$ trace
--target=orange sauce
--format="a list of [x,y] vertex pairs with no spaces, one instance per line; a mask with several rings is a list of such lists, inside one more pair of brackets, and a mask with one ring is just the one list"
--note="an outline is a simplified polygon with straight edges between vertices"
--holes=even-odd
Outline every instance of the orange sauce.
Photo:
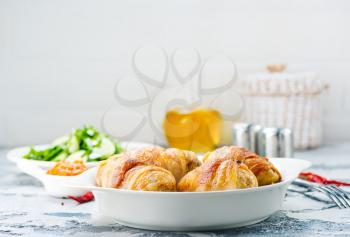
[[167,112],[163,123],[163,127],[165,135],[170,146],[181,149],[190,150],[196,152],[205,152],[213,150],[220,142],[222,127],[222,119],[220,113],[213,109],[199,108],[187,113],[179,111],[178,109],[172,109]]
[[61,161],[56,164],[53,168],[47,171],[47,174],[53,175],[66,176],[73,176],[78,175],[82,173],[87,170],[87,168],[83,160],[76,160],[72,162],[66,161]]

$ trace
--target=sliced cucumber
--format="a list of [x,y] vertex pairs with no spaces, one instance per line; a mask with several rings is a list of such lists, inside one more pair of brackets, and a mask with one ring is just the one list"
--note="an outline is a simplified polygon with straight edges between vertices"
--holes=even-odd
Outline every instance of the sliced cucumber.
[[98,146],[100,141],[95,139],[85,138],[87,139],[84,139],[85,142],[89,147],[93,147]]
[[106,159],[106,157],[102,156],[99,154],[95,153],[92,153],[88,156],[88,160],[86,161],[98,161]]
[[66,158],[67,161],[71,161],[80,160],[87,161],[87,155],[85,151],[81,150],[76,152],[75,152],[70,155]]
[[113,140],[113,142],[115,146],[115,153],[118,154],[124,151],[123,150],[123,149],[119,142],[115,140]]
[[69,136],[62,136],[62,137],[55,139],[52,143],[53,146],[61,146],[67,143],[69,139]]
[[58,161],[65,160],[67,158],[68,154],[65,152],[63,152],[58,155],[53,159],[50,161]]
[[109,138],[105,137],[103,137],[101,141],[102,141],[99,147],[96,147],[92,149],[92,154],[96,154],[97,157],[97,154],[101,156],[109,156],[114,154],[116,150],[115,145]]
[[72,134],[69,139],[68,144],[68,149],[69,153],[73,153],[79,150],[79,141],[77,137],[73,134]]

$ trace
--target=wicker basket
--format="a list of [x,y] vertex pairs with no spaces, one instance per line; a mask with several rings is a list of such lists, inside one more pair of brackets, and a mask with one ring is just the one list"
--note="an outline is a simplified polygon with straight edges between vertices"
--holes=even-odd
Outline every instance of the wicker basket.
[[328,87],[318,79],[317,73],[309,72],[290,73],[282,71],[286,68],[282,65],[270,65],[268,68],[269,72],[256,74],[247,76],[240,84],[241,92],[245,99],[246,105],[246,109],[243,114],[243,120],[269,127],[285,127],[293,129],[295,149],[304,149],[318,147],[322,141],[322,111],[321,94]]

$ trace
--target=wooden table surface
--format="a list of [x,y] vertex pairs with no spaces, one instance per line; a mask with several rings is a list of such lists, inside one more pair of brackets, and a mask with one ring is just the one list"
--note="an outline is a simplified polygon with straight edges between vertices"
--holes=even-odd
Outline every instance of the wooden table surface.
[[[350,236],[350,209],[341,210],[329,203],[316,201],[294,192],[288,192],[282,210],[276,213],[268,219],[260,223],[250,226],[227,230],[211,232],[167,232],[149,231],[125,227],[114,223],[104,217],[91,215],[94,206],[94,202],[78,205],[75,201],[55,198],[46,195],[40,183],[33,178],[20,172],[15,165],[6,159],[6,154],[9,149],[0,149],[0,236],[75,236],[169,236],[257,236],[278,236],[282,235],[289,236]],[[301,152],[297,152],[296,157],[313,161],[313,166],[310,170],[331,178],[338,178],[350,181],[350,143],[346,144],[329,145],[319,149]]]

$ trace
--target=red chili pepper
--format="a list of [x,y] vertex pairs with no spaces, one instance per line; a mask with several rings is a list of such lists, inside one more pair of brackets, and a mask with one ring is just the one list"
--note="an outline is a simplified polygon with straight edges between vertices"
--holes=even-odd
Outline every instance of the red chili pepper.
[[89,202],[94,200],[94,197],[92,192],[88,192],[83,195],[79,197],[73,196],[68,196],[68,198],[72,199],[80,203],[80,204],[82,203]]
[[299,174],[299,178],[304,179],[308,181],[317,183],[322,184],[334,184],[338,186],[350,186],[350,183],[346,182],[343,182],[335,180],[330,180],[326,178],[311,172],[303,172]]

